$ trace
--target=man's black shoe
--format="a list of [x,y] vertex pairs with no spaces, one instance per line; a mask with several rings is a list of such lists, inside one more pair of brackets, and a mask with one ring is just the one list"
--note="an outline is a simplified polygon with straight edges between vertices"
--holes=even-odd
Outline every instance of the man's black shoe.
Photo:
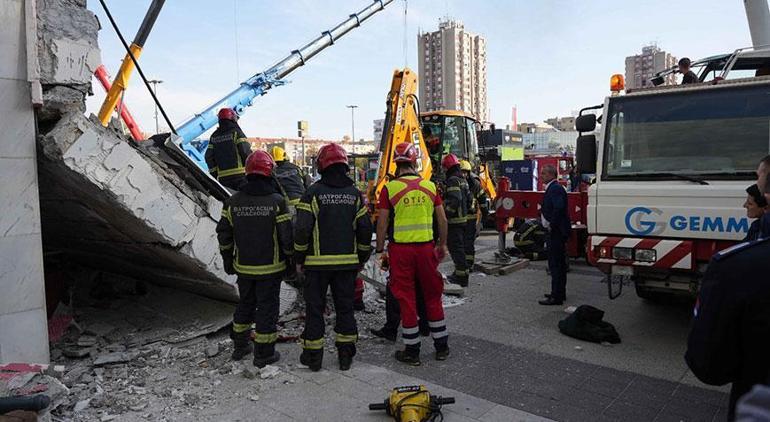
[[370,329],[370,333],[376,337],[381,338],[382,338],[391,342],[395,342],[396,340],[397,334],[388,332],[383,329]]
[[403,363],[407,364],[411,366],[420,366],[421,364],[419,356],[408,352],[405,350],[399,350],[395,352],[395,359]]
[[556,305],[561,305],[563,304],[563,300],[557,300],[552,297],[548,297],[547,299],[541,300],[537,302],[541,305],[549,306]]
[[435,360],[440,361],[446,361],[450,353],[448,348],[445,349],[441,350],[436,350],[435,355]]

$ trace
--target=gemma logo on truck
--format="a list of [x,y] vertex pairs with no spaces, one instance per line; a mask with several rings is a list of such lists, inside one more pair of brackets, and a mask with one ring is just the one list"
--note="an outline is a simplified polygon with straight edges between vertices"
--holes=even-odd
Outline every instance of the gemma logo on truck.
[[663,213],[659,208],[636,207],[628,210],[625,216],[625,225],[629,233],[639,236],[659,235],[668,227],[676,231],[693,231],[727,233],[748,233],[749,223],[747,218],[701,216],[695,215],[673,215],[667,221],[661,218]]

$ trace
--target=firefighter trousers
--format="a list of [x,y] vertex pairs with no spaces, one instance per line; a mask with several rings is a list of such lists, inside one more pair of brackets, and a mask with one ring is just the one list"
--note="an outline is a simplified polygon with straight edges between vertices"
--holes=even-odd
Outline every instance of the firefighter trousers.
[[475,244],[477,229],[476,230],[477,224],[475,214],[473,218],[469,218],[465,225],[464,238],[464,244],[465,258],[468,271],[472,271],[475,263]]
[[455,267],[453,275],[456,280],[462,282],[467,282],[468,278],[468,273],[464,241],[465,235],[465,226],[464,222],[459,224],[449,224],[448,229],[447,244],[451,258]]
[[[399,303],[392,293],[390,281],[386,287],[386,296],[385,300],[386,308],[386,321],[383,327],[383,331],[388,334],[397,335],[401,320],[401,315]],[[416,289],[415,287],[417,313],[419,321],[419,333],[426,335],[430,332],[425,306],[425,302],[421,288],[419,284],[419,280],[416,280]]]
[[274,278],[260,280],[238,277],[237,284],[240,298],[235,310],[233,320],[233,332],[240,333],[250,330],[252,324],[255,324],[255,343],[269,345],[274,344],[277,339],[277,333],[276,326],[278,319],[280,300],[280,287],[282,275],[280,273]]
[[425,307],[429,328],[437,350],[441,350],[447,347],[448,334],[446,328],[442,301],[443,287],[443,279],[438,271],[438,260],[434,252],[434,242],[405,244],[389,243],[388,250],[390,261],[390,288],[399,305],[401,313],[402,339],[407,348],[419,349],[420,345],[417,310],[417,295],[416,290],[419,286],[425,302]]
[[354,345],[357,340],[357,327],[355,319],[353,306],[356,274],[357,270],[306,270],[304,296],[306,303],[306,311],[305,326],[302,336],[302,345],[304,349],[313,350],[323,350],[325,329],[324,318],[326,304],[327,290],[331,289],[336,314],[335,329],[336,336],[335,342],[338,347],[347,344]]

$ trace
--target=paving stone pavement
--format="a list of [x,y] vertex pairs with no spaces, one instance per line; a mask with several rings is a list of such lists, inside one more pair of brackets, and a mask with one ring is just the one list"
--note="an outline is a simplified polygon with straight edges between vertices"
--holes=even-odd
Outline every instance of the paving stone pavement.
[[391,354],[399,346],[384,342],[369,342],[362,345],[359,360],[404,374],[419,378],[506,406],[560,421],[586,421],[609,420],[640,421],[698,421],[725,420],[728,397],[725,393],[609,368],[462,335],[451,335],[450,340],[452,354],[447,362],[437,362],[432,359],[432,345],[429,339],[423,340],[422,367],[409,367],[395,361]]

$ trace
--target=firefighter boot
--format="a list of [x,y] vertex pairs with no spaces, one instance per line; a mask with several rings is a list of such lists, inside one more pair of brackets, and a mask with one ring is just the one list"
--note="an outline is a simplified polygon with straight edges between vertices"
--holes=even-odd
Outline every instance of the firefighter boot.
[[312,350],[310,349],[303,349],[303,350],[300,356],[300,363],[304,365],[309,367],[310,371],[319,372],[322,366],[323,356],[323,349]]
[[237,333],[231,330],[230,337],[233,341],[234,349],[231,356],[232,360],[239,361],[252,352],[251,330],[247,330],[243,332]]
[[351,366],[353,358],[356,353],[356,348],[355,344],[349,343],[345,344],[341,344],[337,346],[338,352],[339,370],[344,371],[349,370]]
[[395,359],[401,362],[411,366],[418,366],[421,364],[420,359],[420,349],[419,345],[407,345],[404,350],[400,350],[395,352]]
[[450,353],[448,345],[447,336],[434,340],[435,354],[435,360],[440,361],[448,360],[447,359]]
[[259,368],[263,368],[268,365],[280,361],[280,353],[275,350],[275,343],[257,343],[254,350],[254,354],[253,365]]

